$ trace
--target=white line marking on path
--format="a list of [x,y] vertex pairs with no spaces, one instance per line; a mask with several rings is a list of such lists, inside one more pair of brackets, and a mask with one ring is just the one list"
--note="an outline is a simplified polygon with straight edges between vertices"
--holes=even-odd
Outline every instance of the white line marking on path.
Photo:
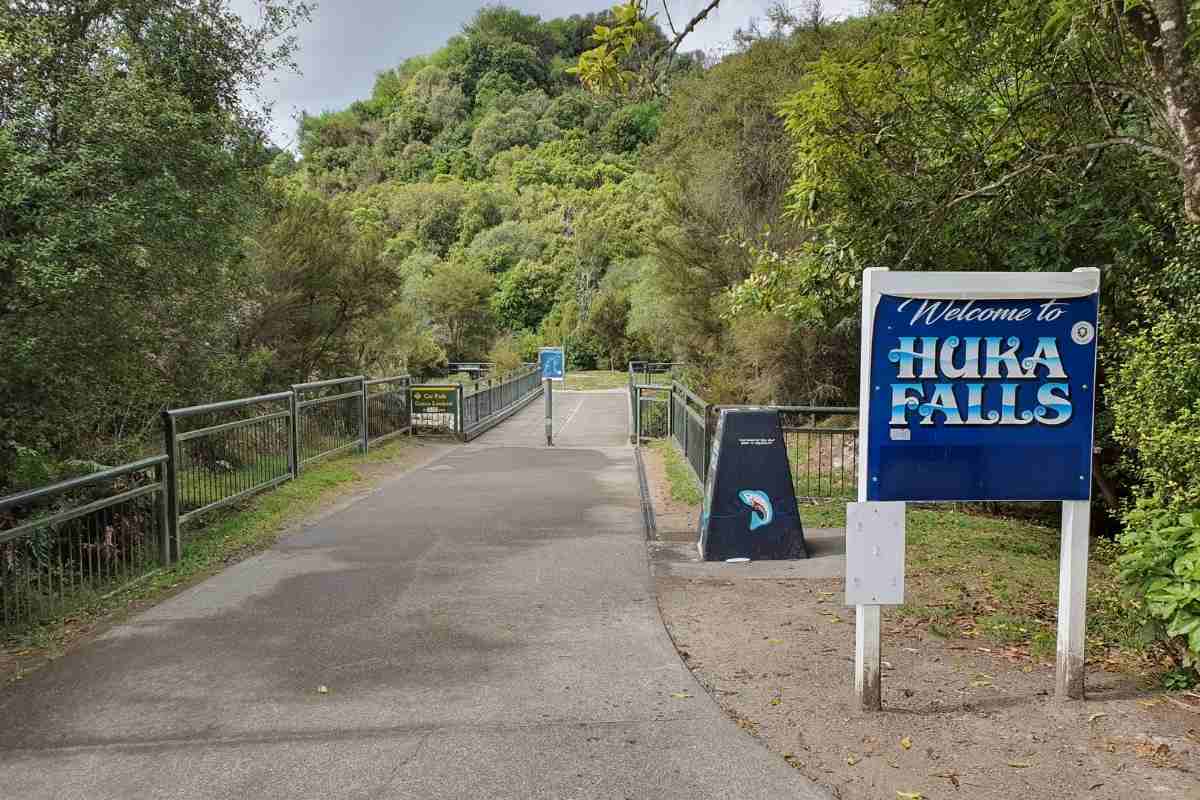
[[584,399],[580,399],[579,403],[571,413],[556,434],[560,436],[564,433],[567,427],[584,404]]

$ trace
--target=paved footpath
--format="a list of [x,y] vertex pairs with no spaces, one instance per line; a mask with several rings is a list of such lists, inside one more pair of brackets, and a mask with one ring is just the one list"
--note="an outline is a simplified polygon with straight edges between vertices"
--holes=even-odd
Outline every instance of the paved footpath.
[[478,440],[384,484],[367,497],[288,536],[272,549],[231,568],[118,626],[0,694],[0,798],[120,798],[471,798],[661,800],[665,798],[807,798],[826,797],[722,715],[680,662],[659,619],[642,536],[634,456],[626,438],[627,395],[597,392],[556,394],[557,448],[544,448],[541,400]]

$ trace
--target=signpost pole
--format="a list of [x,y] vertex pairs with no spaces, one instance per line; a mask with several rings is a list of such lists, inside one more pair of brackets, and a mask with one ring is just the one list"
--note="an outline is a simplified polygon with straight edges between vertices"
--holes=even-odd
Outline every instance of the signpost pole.
[[1067,699],[1080,700],[1084,698],[1086,611],[1086,597],[1090,518],[1090,501],[1064,501],[1062,507],[1062,523],[1058,599],[1056,697],[1061,700]]
[[552,409],[553,403],[552,399],[553,385],[553,381],[549,378],[545,378],[543,382],[544,386],[545,408],[545,425],[546,443],[548,447],[553,447],[552,414]]
[[[855,665],[854,690],[856,703],[864,711],[881,711],[881,610],[879,605],[855,604]],[[876,274],[887,272],[886,268],[869,268],[864,271],[863,284],[861,339],[862,367],[860,377],[860,409],[858,445],[858,502],[868,501],[867,432],[869,428],[869,417],[871,393],[870,356],[873,338],[874,309],[872,287]]]
[[881,702],[881,609],[879,605],[860,605],[855,605],[855,633],[856,637],[855,656],[855,694],[861,708],[866,711],[880,711],[882,707]]

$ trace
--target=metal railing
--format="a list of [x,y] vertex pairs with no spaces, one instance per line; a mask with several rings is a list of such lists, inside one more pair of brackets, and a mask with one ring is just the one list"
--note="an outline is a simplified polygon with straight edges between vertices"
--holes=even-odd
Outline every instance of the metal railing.
[[464,386],[460,395],[461,425],[458,431],[461,436],[470,437],[488,428],[525,400],[538,393],[542,387],[541,376],[537,367],[526,366],[499,378],[482,380]]
[[[857,486],[858,409],[854,407],[828,407],[788,405],[756,406],[778,411],[797,497],[801,499],[854,498]],[[703,485],[709,472],[716,415],[721,409],[735,406],[713,406],[678,381],[665,385],[635,383],[635,376],[652,375],[657,373],[642,371],[635,373],[631,363],[630,377],[631,439],[638,444],[646,439],[670,437],[680,449],[698,482]]]
[[854,499],[857,494],[858,408],[851,407],[772,406],[778,410],[798,498],[837,498]]
[[683,365],[675,362],[664,362],[630,361],[628,365],[628,386],[630,398],[629,418],[630,424],[630,441],[636,445],[639,441],[637,430],[638,426],[639,414],[641,410],[636,387],[643,386],[664,388],[669,384],[676,369]]
[[276,485],[293,477],[295,413],[293,391],[163,411],[164,444],[168,461],[168,521],[173,554],[179,552],[179,526],[199,515]]
[[684,365],[678,362],[665,362],[631,361],[628,365],[629,378],[630,386],[647,385],[668,385],[677,371],[681,369]]
[[637,442],[652,438],[662,438],[669,435],[671,410],[670,406],[672,394],[669,386],[640,385],[634,387],[634,409],[633,424],[635,431],[634,437]]
[[671,435],[679,447],[698,482],[703,485],[707,475],[711,450],[712,428],[710,424],[710,405],[678,382],[671,385]]
[[0,523],[9,525],[0,532],[0,635],[80,607],[153,573],[157,567],[170,561],[165,490],[167,456],[157,456],[0,499]]
[[365,376],[350,377],[294,385],[298,450],[297,462],[301,467],[319,459],[353,448],[366,452],[369,446],[369,434],[367,428]]
[[305,464],[353,448],[365,453],[371,445],[412,430],[411,382],[407,375],[371,380],[360,376],[294,385],[289,391],[162,411],[165,454],[0,499],[0,627],[31,624],[143,575],[154,565],[178,562],[184,548],[180,528],[195,518],[296,478]]
[[448,376],[460,373],[465,373],[478,378],[488,374],[494,370],[496,365],[494,362],[449,362],[446,367],[446,373]]
[[369,434],[367,445],[380,442],[410,431],[412,422],[410,395],[411,379],[407,375],[365,381],[367,430]]

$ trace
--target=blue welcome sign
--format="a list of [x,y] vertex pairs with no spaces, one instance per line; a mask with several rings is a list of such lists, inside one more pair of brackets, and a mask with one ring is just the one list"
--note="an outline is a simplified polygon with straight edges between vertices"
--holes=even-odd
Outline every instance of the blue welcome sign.
[[910,273],[868,272],[869,297],[864,293],[864,348],[870,364],[864,363],[865,459],[860,459],[860,498],[870,501],[1087,500],[1090,496],[1098,314],[1098,271],[1053,274],[985,273]]
[[564,351],[562,347],[546,347],[539,349],[539,362],[542,378],[557,381],[563,381],[565,372],[565,364]]

